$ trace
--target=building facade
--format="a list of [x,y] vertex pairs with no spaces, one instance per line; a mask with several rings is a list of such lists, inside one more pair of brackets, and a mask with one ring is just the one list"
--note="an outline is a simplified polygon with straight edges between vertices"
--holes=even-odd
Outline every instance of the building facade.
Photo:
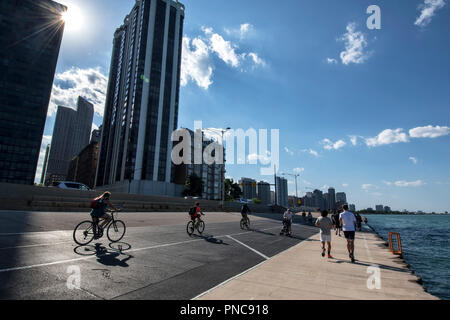
[[256,180],[249,178],[245,178],[243,176],[239,182],[240,187],[241,185],[242,194],[242,198],[252,200],[250,199],[257,198],[257,184]]
[[66,107],[59,106],[57,111],[46,171],[46,184],[50,185],[58,181],[66,180],[66,178],[71,160],[81,152],[83,148],[89,144],[90,137],[93,118],[93,105],[83,98],[79,96],[76,110]]
[[47,170],[48,159],[50,148],[50,144],[47,144],[46,150],[45,154],[44,159],[41,176],[40,183],[40,184],[44,184],[45,182],[46,168]]
[[376,205],[375,208],[376,211],[379,212],[384,212],[384,206],[382,205]]
[[276,203],[281,206],[286,207],[288,207],[288,182],[285,178],[277,176],[276,179]]
[[112,56],[103,123],[100,158],[96,178],[96,186],[107,186],[112,190],[121,190],[131,184],[130,192],[141,194],[175,195],[176,191],[173,174],[171,156],[172,147],[171,134],[177,128],[179,99],[182,42],[184,16],[184,6],[176,0],[138,0],[121,27],[117,29],[114,35]]
[[24,184],[33,184],[37,166],[54,76],[62,38],[64,26],[61,15],[66,11],[66,7],[49,0],[0,0],[0,182]]
[[266,182],[262,181],[259,181],[257,185],[257,197],[261,202],[261,204],[266,205],[270,204],[271,202],[271,195],[270,184]]
[[333,211],[336,209],[336,196],[335,189],[331,187],[331,188],[328,189],[328,210]]
[[[194,131],[187,129],[191,137],[191,155],[189,164],[184,163],[179,165],[174,166],[174,183],[184,188],[184,184],[189,177],[194,174],[202,179],[203,183],[202,198],[209,200],[222,200],[222,191],[224,187],[225,164],[219,164],[215,163],[210,165],[204,163],[200,164],[195,164],[195,154],[194,150],[195,146]],[[202,133],[202,145],[201,149],[203,153],[208,146],[213,143],[218,143],[213,140],[205,140]],[[224,149],[223,145],[217,144],[219,148],[221,148],[224,153]]]
[[68,171],[67,178],[68,181],[80,182],[92,189],[95,183],[95,175],[98,161],[99,149],[99,143],[95,142],[92,142],[84,148],[78,155],[71,160]]

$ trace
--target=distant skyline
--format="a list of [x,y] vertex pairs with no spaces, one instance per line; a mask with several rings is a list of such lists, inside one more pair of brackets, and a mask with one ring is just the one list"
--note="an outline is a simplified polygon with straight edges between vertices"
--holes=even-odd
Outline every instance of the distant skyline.
[[[205,128],[280,129],[280,173],[300,173],[298,180],[299,196],[316,188],[325,191],[330,186],[347,194],[349,203],[354,203],[357,208],[367,208],[382,203],[396,210],[449,212],[450,206],[450,90],[450,44],[447,39],[450,31],[450,6],[448,1],[415,0],[400,2],[381,0],[376,3],[381,8],[381,30],[370,30],[366,27],[367,9],[374,1],[282,1],[229,1],[187,0],[182,2],[187,7],[183,43],[182,76],[180,99],[179,127],[193,128],[195,120],[202,120]],[[40,167],[43,161],[46,145],[50,140],[57,105],[75,107],[77,95],[82,95],[95,105],[94,128],[101,126],[114,30],[123,23],[123,18],[133,7],[135,0],[60,0],[70,8],[75,3],[84,22],[79,28],[67,29],[63,39],[41,152]],[[273,183],[273,176],[262,176],[257,165],[227,165],[226,176],[238,181],[242,176]],[[290,196],[295,194],[295,181],[287,175]],[[38,167],[36,182],[41,178]]]

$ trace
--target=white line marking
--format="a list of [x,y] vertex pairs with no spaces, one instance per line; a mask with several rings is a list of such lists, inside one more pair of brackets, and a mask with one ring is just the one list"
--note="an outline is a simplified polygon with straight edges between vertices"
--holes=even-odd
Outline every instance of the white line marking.
[[209,293],[218,288],[235,279],[253,270],[262,265],[268,261],[284,253],[288,252],[292,250],[299,245],[301,245],[305,240],[310,239],[315,236],[317,235],[315,234],[295,245],[283,251],[282,251],[275,255],[271,258],[260,263],[246,270],[239,274],[228,279],[223,282],[204,292],[191,299],[191,300],[195,300]]
[[[63,260],[53,262],[38,264],[27,266],[7,268],[5,269],[0,269],[0,273],[14,271],[22,270],[40,267],[49,266],[67,263],[71,262],[78,261],[86,260],[103,256],[106,256],[107,254],[98,255],[94,255],[86,257]],[[191,240],[180,242],[159,245],[141,248],[127,250],[123,252],[136,252],[140,251],[160,248],[165,247],[173,246],[183,244],[200,241],[204,241],[204,239],[198,239],[194,240]],[[252,231],[248,231],[243,233],[233,234],[233,236],[245,234],[249,233],[253,233]],[[222,235],[215,238],[226,237],[230,235]],[[264,229],[261,231],[272,229],[275,227]]]
[[239,241],[231,236],[226,236],[229,238],[240,244],[245,247],[254,252],[262,257],[267,260],[270,258],[260,252],[254,249],[240,241]]
[[73,243],[73,241],[66,241],[64,242],[45,243],[41,244],[27,245],[20,246],[6,247],[0,247],[0,250],[12,249],[25,248],[37,247],[42,246],[46,246],[57,245],[62,244]]
[[191,300],[195,300],[209,293],[217,288],[222,286],[231,281],[245,274],[258,267],[267,261],[268,260],[266,260],[246,270],[239,274],[228,279],[221,283],[206,291],[191,299]]

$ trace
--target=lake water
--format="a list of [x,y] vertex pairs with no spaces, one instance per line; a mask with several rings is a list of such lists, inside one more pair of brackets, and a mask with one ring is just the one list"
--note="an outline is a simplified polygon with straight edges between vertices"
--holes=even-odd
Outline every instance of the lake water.
[[422,277],[425,286],[430,293],[442,299],[450,300],[450,215],[366,215],[369,225],[373,228],[387,241],[388,232],[398,232],[401,236],[404,260],[408,263],[418,276]]

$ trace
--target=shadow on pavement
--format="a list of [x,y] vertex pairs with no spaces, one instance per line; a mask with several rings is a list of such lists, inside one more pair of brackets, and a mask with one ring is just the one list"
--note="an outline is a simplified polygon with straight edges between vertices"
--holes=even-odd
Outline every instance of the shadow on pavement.
[[[112,266],[128,267],[127,261],[135,257],[134,256],[124,253],[124,251],[131,249],[131,245],[127,243],[122,242],[118,243],[109,243],[110,250],[104,246],[100,243],[96,243],[95,245],[79,246],[74,248],[74,252],[79,255],[86,256],[97,256],[97,261],[103,265]],[[127,256],[123,259],[119,259],[120,256]]]
[[380,264],[364,262],[365,261],[359,261],[357,260],[353,263],[349,260],[342,260],[334,258],[332,259],[334,260],[328,260],[329,262],[334,263],[339,263],[337,264],[343,263],[354,264],[363,266],[372,267],[378,267],[381,269],[389,270],[394,271],[406,273],[410,273],[410,271],[406,269],[389,266]]
[[208,235],[202,236],[204,235],[198,235],[194,234],[190,236],[192,237],[196,237],[202,239],[203,239],[208,242],[215,244],[225,245],[229,245],[229,244],[220,239],[215,238],[213,235]]

